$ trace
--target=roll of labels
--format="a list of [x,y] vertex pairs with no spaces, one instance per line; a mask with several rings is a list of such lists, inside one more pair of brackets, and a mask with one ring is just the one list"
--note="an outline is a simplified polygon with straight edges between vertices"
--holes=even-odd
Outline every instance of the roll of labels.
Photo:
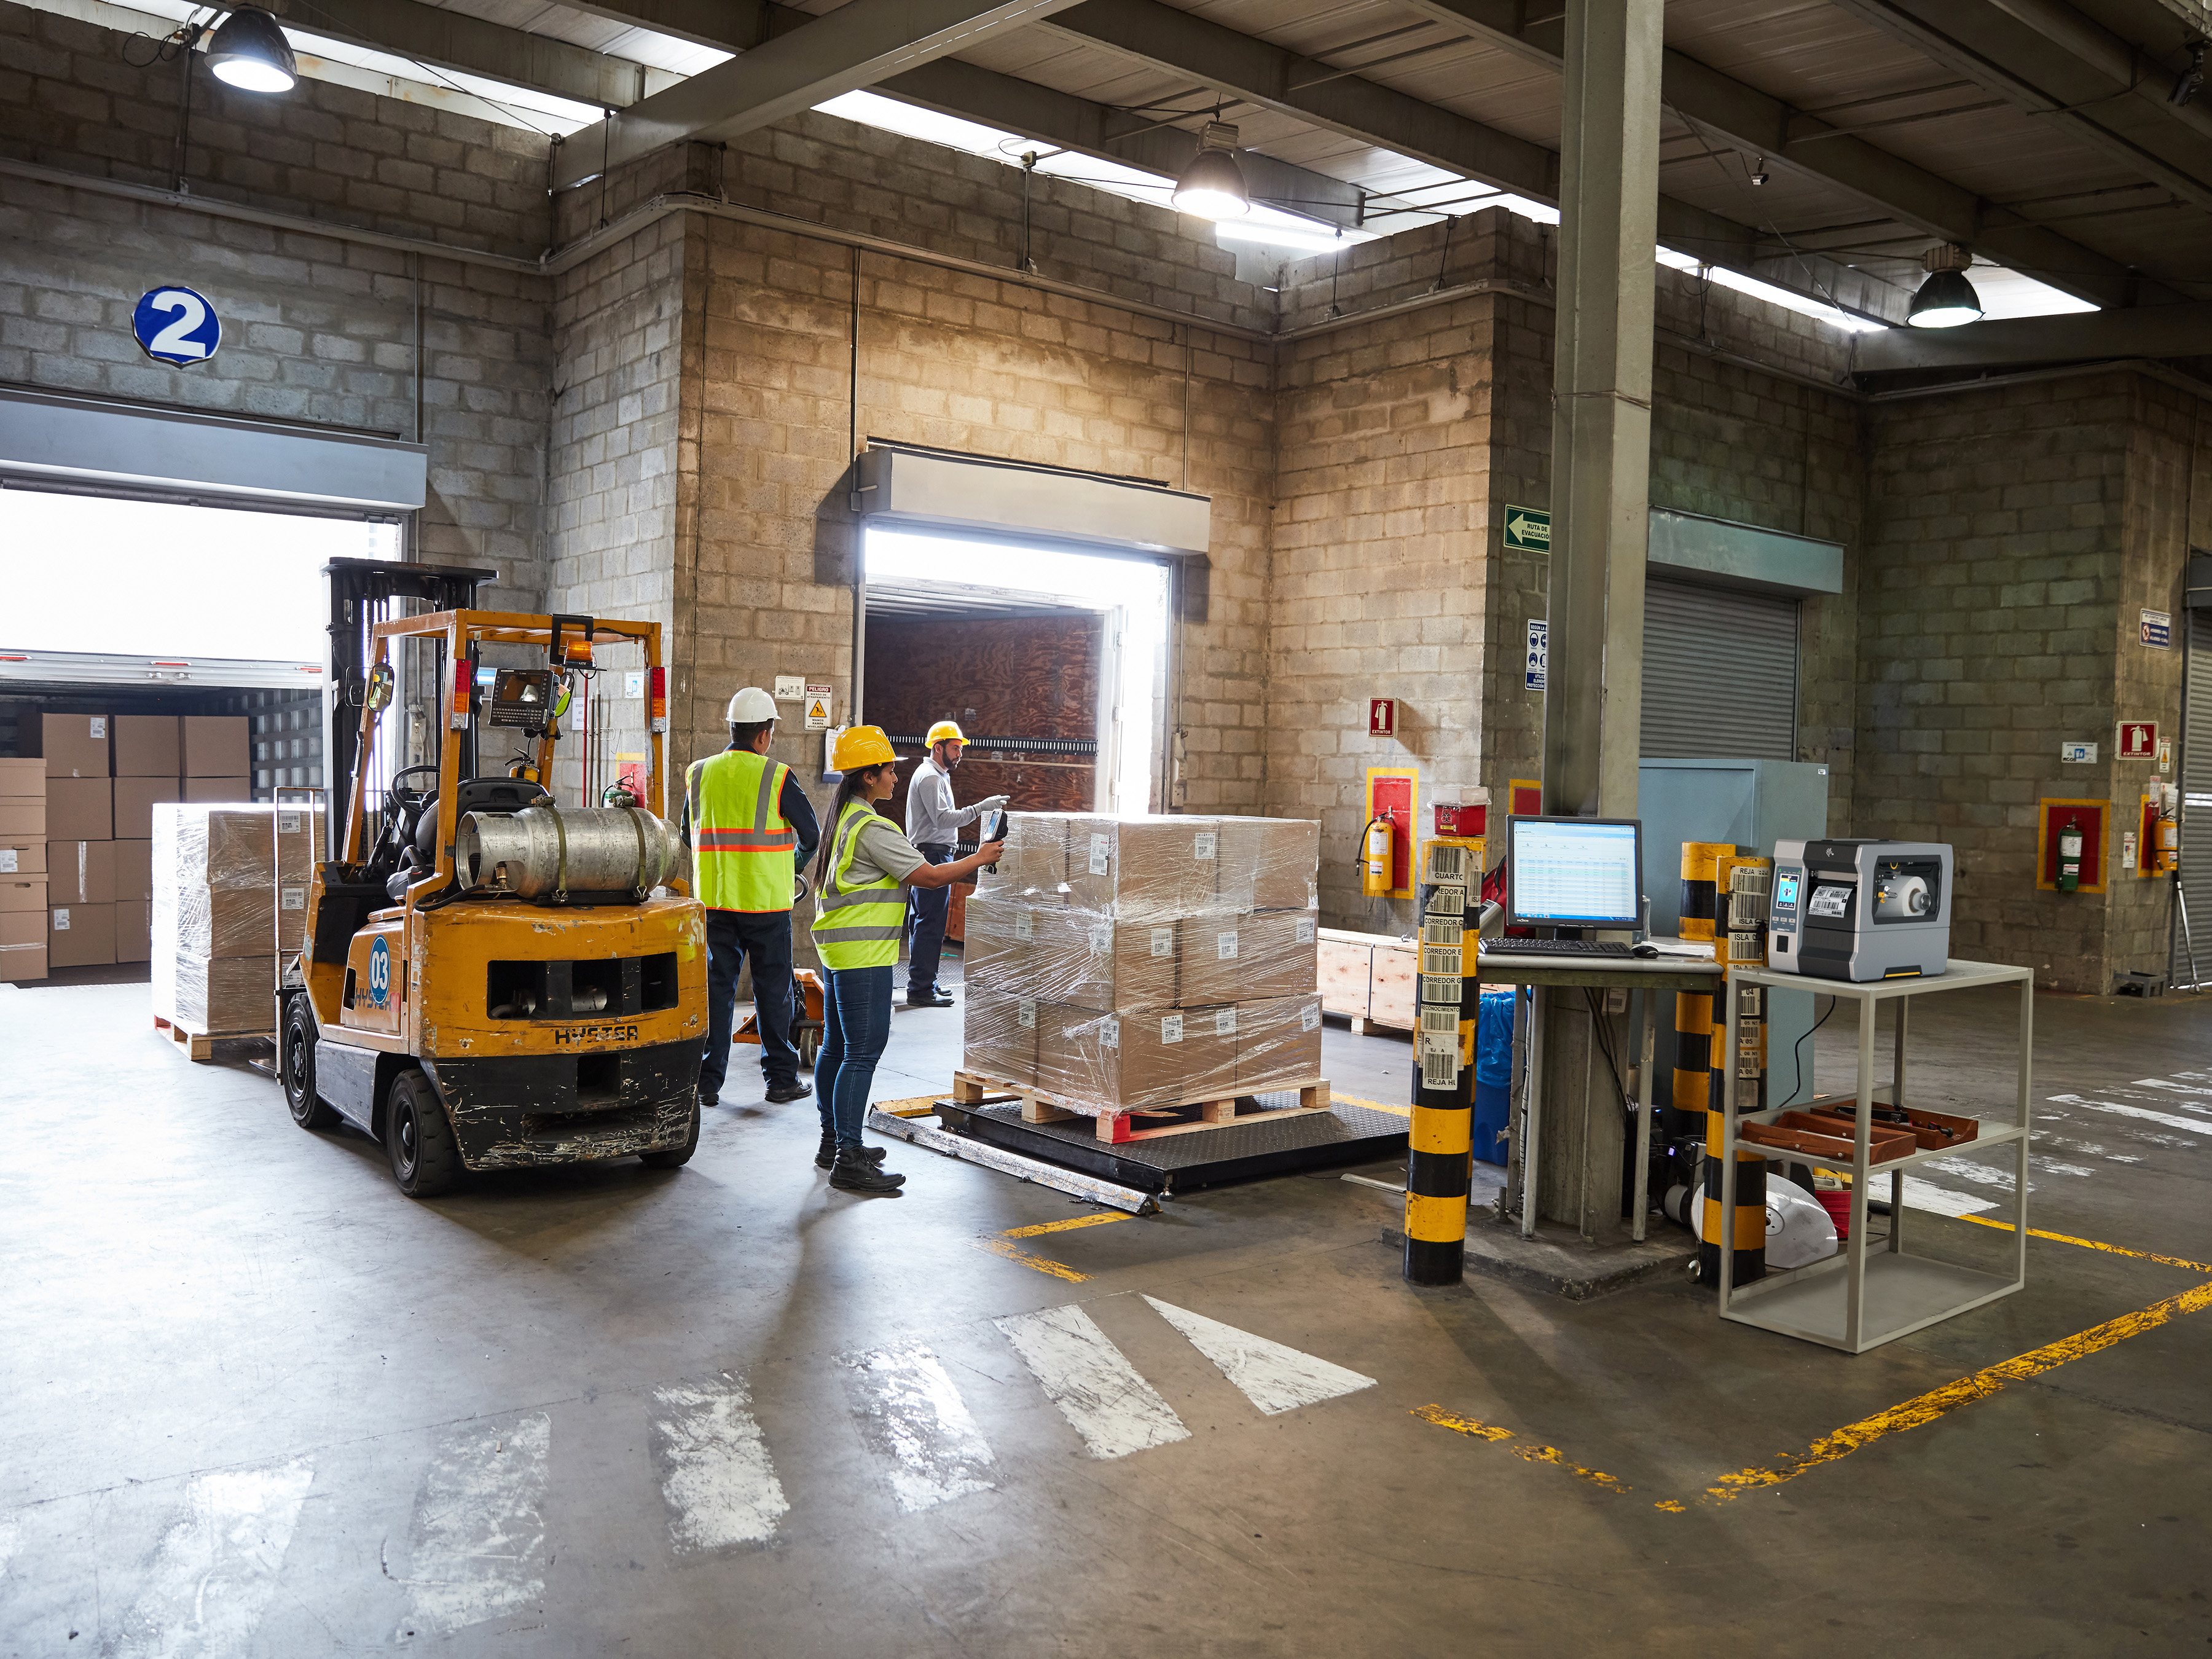
[[1404,1278],[1415,1285],[1456,1284],[1462,1279],[1471,1172],[1474,1036],[1480,1002],[1475,941],[1481,902],[1484,843],[1480,839],[1439,837],[1420,843],[1417,890],[1420,919],[1415,1064],[1413,1067],[1406,1206]]
[[1682,845],[1679,937],[1713,941],[1716,957],[1730,969],[1722,992],[1677,993],[1672,1104],[1677,1111],[1705,1113],[1705,1143],[1701,1194],[1690,1196],[1700,1207],[1699,1281],[1717,1286],[1722,1238],[1733,1249],[1732,1282],[1740,1285],[1763,1278],[1765,1215],[1765,1158],[1754,1152],[1738,1152],[1734,1217],[1724,1218],[1722,1203],[1729,1056],[1718,1052],[1725,1039],[1727,1006],[1719,995],[1737,998],[1738,1042],[1734,1058],[1735,1111],[1740,1115],[1765,1109],[1767,1053],[1765,987],[1735,982],[1735,969],[1764,965],[1771,860],[1738,854],[1733,844],[1686,842]]

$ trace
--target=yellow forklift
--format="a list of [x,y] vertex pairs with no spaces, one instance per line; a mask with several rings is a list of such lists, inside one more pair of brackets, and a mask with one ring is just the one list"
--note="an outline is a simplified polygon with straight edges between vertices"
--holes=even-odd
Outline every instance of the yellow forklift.
[[[463,1173],[636,1155],[655,1169],[683,1165],[700,1133],[697,1076],[708,1026],[705,910],[677,878],[683,851],[665,814],[665,684],[658,623],[473,610],[475,585],[494,573],[342,559],[330,566],[332,654],[325,766],[333,786],[327,852],[307,886],[301,951],[283,966],[277,1013],[279,1072],[295,1121],[313,1131],[349,1122],[383,1144],[401,1191],[425,1198],[449,1189]],[[565,708],[611,648],[642,647],[650,751],[641,805],[562,807],[548,789]],[[436,757],[379,775],[393,762],[434,751]]]

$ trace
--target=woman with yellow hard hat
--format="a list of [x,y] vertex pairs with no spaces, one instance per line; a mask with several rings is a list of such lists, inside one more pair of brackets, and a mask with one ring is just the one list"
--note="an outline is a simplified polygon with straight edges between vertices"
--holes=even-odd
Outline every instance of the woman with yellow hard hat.
[[830,1168],[832,1187],[864,1193],[896,1192],[905,1176],[883,1171],[860,1139],[876,1066],[888,1042],[907,889],[947,886],[998,860],[1002,844],[990,842],[968,858],[933,866],[874,805],[895,793],[897,757],[880,726],[848,727],[837,737],[831,763],[842,775],[816,870],[816,909],[811,933],[830,983],[824,1001],[824,1035],[816,1066],[816,1087],[823,1130],[817,1165]]

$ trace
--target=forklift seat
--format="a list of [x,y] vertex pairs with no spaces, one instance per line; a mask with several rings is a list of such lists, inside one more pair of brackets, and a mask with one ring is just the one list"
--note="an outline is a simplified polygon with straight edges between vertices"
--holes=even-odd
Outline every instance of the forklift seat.
[[[465,780],[458,785],[456,823],[471,812],[510,813],[552,802],[551,794],[538,784],[501,776]],[[386,878],[384,890],[392,902],[403,900],[407,888],[435,866],[437,854],[438,796],[434,793],[424,797],[410,826],[400,866]]]

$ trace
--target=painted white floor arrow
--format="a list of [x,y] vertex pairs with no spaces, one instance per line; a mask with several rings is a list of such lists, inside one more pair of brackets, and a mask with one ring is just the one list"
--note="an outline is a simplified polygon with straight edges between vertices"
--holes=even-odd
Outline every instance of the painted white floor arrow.
[[1188,1429],[1083,1308],[1072,1304],[1037,1313],[1003,1318],[994,1322],[1067,1421],[1081,1436],[1091,1457],[1106,1461],[1189,1437]]
[[727,1372],[704,1384],[679,1384],[655,1390],[658,1412],[652,1426],[653,1454],[668,1510],[672,1545],[678,1555],[770,1539],[788,1506],[743,1379]]
[[1376,1379],[1147,1296],[1144,1298],[1190,1340],[1263,1413],[1274,1414],[1376,1386]]

